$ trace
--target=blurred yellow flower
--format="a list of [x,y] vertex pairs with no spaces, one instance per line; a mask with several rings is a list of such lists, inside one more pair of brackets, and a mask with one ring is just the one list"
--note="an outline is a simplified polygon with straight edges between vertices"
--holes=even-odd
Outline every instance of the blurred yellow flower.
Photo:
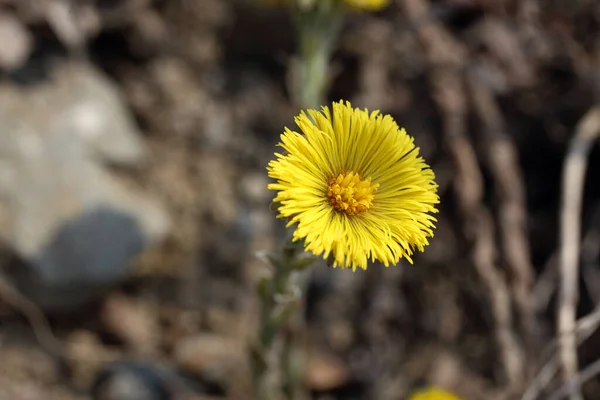
[[308,110],[308,115],[303,111],[294,119],[303,134],[285,128],[279,144],[285,151],[270,162],[267,169],[270,177],[278,181],[267,186],[278,193],[273,201],[279,204],[279,217],[288,219],[288,227],[297,223],[293,236],[294,241],[303,239],[306,250],[326,259],[330,258],[334,267],[367,268],[368,259],[381,261],[385,266],[396,264],[403,257],[412,263],[411,255],[415,249],[423,251],[433,233],[435,218],[429,214],[437,212],[435,206],[439,201],[433,172],[420,156],[413,138],[397,125],[391,116],[359,109],[341,101],[333,104],[333,114],[327,106],[320,111]]
[[460,398],[453,394],[449,392],[439,388],[433,387],[427,387],[429,388],[422,389],[412,393],[408,398],[408,400],[461,400]]
[[338,1],[352,8],[357,10],[376,11],[380,10],[384,8],[390,4],[391,0],[261,0],[268,4],[277,4],[294,3],[304,8],[309,8],[314,4],[318,2],[325,1]]
[[382,9],[389,5],[390,0],[343,0],[347,5],[355,9],[371,11],[377,11]]

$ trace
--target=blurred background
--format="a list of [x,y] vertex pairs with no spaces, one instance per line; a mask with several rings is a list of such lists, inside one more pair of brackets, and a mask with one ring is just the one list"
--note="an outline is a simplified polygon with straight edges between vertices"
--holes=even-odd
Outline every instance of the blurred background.
[[[275,250],[286,234],[268,207],[272,198],[265,169],[285,126],[291,127],[300,107],[291,100],[289,66],[297,49],[293,25],[287,9],[249,0],[0,0],[0,400],[252,399],[245,347],[256,332],[258,313],[254,286],[268,271],[255,252]],[[600,3],[594,0],[396,0],[380,12],[348,14],[333,61],[334,74],[328,101],[349,100],[356,106],[390,113],[413,137],[436,174],[442,201],[434,240],[422,255],[391,269],[375,264],[366,271],[335,270],[319,265],[311,272],[304,313],[303,338],[309,365],[302,380],[307,399],[404,399],[412,389],[430,384],[446,388],[467,399],[519,399],[529,389],[530,399],[547,398],[561,383],[551,377],[532,390],[538,370],[552,361],[560,277],[557,270],[562,169],[569,143],[581,118],[597,104],[600,85]],[[600,298],[600,196],[598,151],[592,150],[584,190],[578,317],[591,313]],[[588,339],[579,346],[581,369],[600,358],[599,336],[592,323]],[[583,387],[587,399],[600,399],[600,380],[592,378]]]

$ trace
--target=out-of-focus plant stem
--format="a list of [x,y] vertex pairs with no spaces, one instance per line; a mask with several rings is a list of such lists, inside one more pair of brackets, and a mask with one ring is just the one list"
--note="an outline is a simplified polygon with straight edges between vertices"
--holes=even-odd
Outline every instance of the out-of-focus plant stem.
[[[273,267],[273,275],[260,283],[258,291],[261,309],[259,337],[252,354],[252,369],[256,400],[302,400],[301,387],[305,361],[303,342],[299,337],[302,325],[301,313],[302,307],[302,294],[305,284],[306,276],[301,272],[313,263],[314,257],[306,257],[301,246],[290,242],[283,246],[281,253],[274,256],[268,256],[266,261]],[[318,108],[324,104],[331,79],[330,61],[336,45],[344,14],[341,4],[338,0],[318,0],[314,1],[299,1],[293,8],[293,15],[297,30],[299,53],[292,66],[292,94],[296,103],[303,108]],[[285,328],[286,335],[281,334]]]
[[[339,1],[335,0],[315,0],[297,4],[294,11],[299,53],[292,67],[293,87],[292,93],[297,104],[304,108],[318,109],[325,103],[326,97],[332,78],[330,62],[337,45],[339,33],[343,21],[344,11]],[[297,311],[291,315],[287,324],[286,337],[282,344],[281,355],[281,371],[283,375],[283,388],[284,398],[290,400],[304,400],[305,396],[302,386],[306,362],[306,347],[303,332],[303,302],[299,300]],[[309,276],[307,272],[298,277],[297,289],[300,294],[304,293]]]
[[266,260],[272,268],[273,272],[272,276],[262,279],[258,289],[258,294],[260,301],[260,327],[258,339],[252,354],[252,368],[256,400],[280,400],[291,396],[288,382],[283,382],[288,372],[282,354],[284,345],[280,334],[292,316],[298,309],[301,303],[300,289],[295,283],[294,276],[313,264],[314,258],[305,256],[299,244],[289,243],[283,246],[281,254],[266,256]]
[[297,70],[295,74],[293,93],[297,102],[303,107],[318,108],[323,105],[331,79],[330,63],[332,55],[335,50],[344,15],[344,11],[338,1],[319,0],[308,7],[296,6],[294,12],[299,48],[299,52],[295,66]]

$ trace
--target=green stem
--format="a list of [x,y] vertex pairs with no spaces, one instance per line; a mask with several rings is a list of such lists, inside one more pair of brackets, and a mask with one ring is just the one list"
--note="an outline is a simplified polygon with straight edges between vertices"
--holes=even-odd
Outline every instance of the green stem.
[[[259,337],[251,358],[255,392],[255,399],[260,400],[274,400],[298,398],[298,380],[302,373],[302,366],[296,365],[295,360],[301,360],[294,355],[299,353],[293,328],[290,337],[283,343],[279,342],[281,330],[288,324],[292,315],[298,311],[298,301],[283,302],[278,300],[290,294],[293,285],[292,278],[295,273],[308,267],[315,259],[301,257],[302,249],[296,244],[287,243],[280,255],[269,259],[274,271],[273,276],[262,281],[259,288],[261,312]],[[335,0],[318,0],[308,9],[302,9],[298,5],[295,10],[296,24],[298,30],[299,52],[298,68],[293,91],[296,100],[302,107],[317,108],[324,104],[331,78],[330,60],[336,44],[344,13],[339,2]],[[277,373],[283,373],[285,383],[283,386]]]
[[279,342],[281,330],[286,326],[292,315],[297,311],[299,299],[293,297],[294,290],[293,275],[310,266],[315,258],[303,258],[297,245],[286,244],[278,257],[269,257],[269,261],[273,268],[273,275],[263,280],[258,288],[261,309],[259,337],[251,357],[255,394],[255,399],[260,400],[279,400],[284,398],[279,373],[285,372],[286,366],[281,364]]
[[331,79],[330,63],[331,57],[337,43],[343,15],[343,11],[336,2],[330,2],[321,0],[310,10],[296,10],[296,23],[298,31],[299,47],[299,75],[295,92],[298,101],[302,107],[318,108],[324,103]]

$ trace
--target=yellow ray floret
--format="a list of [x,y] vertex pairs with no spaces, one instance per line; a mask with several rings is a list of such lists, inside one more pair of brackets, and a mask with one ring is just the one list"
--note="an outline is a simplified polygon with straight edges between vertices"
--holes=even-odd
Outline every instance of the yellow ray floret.
[[293,236],[294,241],[304,240],[305,250],[333,261],[333,266],[367,269],[368,260],[378,260],[386,266],[397,264],[402,257],[410,261],[415,249],[423,251],[433,233],[435,218],[430,214],[438,212],[435,205],[440,203],[433,172],[421,157],[412,137],[399,127],[390,116],[351,107],[350,102],[333,103],[332,111],[324,106],[321,112],[314,110],[303,111],[294,119],[302,134],[285,128],[279,144],[284,150],[283,154],[275,153],[276,159],[271,161],[267,168],[269,176],[277,181],[268,188],[277,192],[274,202],[279,203],[278,217],[288,219],[288,227],[296,224]]
[[[390,0],[337,0],[347,6],[356,10],[374,11],[378,11],[384,8],[390,4]],[[311,5],[322,0],[261,0],[264,2],[272,4],[298,3]]]
[[418,391],[413,393],[409,396],[408,400],[460,400],[460,398],[453,394],[449,392],[439,388],[433,387],[427,387],[429,388],[422,389]]
[[353,8],[361,10],[373,11],[377,11],[382,9],[387,6],[390,2],[390,0],[344,0],[344,3]]

